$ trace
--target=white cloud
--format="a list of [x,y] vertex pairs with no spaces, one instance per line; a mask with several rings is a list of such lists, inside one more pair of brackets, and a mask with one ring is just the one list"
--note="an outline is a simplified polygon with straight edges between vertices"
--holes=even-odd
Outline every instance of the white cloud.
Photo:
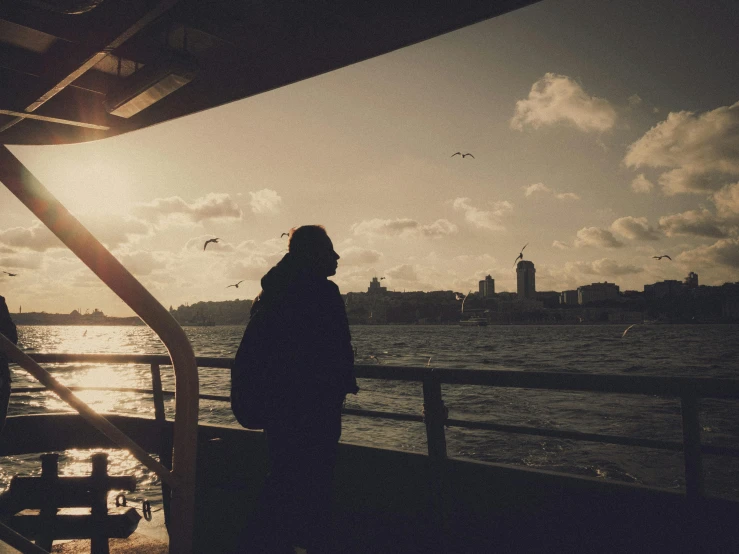
[[263,189],[256,192],[251,192],[249,193],[251,197],[250,204],[252,211],[257,214],[274,213],[278,213],[282,204],[282,199],[277,192],[271,189]]
[[525,196],[528,197],[537,192],[541,192],[548,193],[552,192],[551,189],[542,183],[535,183],[527,186],[523,186]]
[[23,227],[15,227],[0,231],[0,242],[8,246],[27,249],[41,252],[55,248],[66,248],[62,242],[50,231],[41,223],[37,221],[27,228]]
[[575,262],[572,266],[577,270],[584,274],[597,275],[607,277],[612,277],[639,273],[643,271],[643,268],[627,264],[620,264],[615,260],[608,258],[604,258],[591,262]]
[[352,225],[351,230],[356,235],[387,237],[400,237],[421,236],[429,238],[438,238],[456,233],[458,230],[457,226],[445,219],[440,219],[430,224],[422,225],[417,221],[407,218],[399,218],[392,220],[386,220],[375,218],[370,220],[366,220]]
[[131,243],[136,241],[142,237],[152,234],[152,227],[147,223],[137,219],[113,214],[97,215],[86,214],[81,219],[83,223],[97,239],[110,249],[115,249],[122,245]]
[[739,182],[726,186],[714,194],[712,198],[716,206],[717,212],[719,216],[725,219],[733,221],[739,216]]
[[380,260],[382,254],[378,251],[357,246],[351,246],[338,253],[341,257],[339,261],[340,266],[350,266],[363,265],[375,263]]
[[624,160],[628,166],[638,168],[642,167],[667,168],[659,177],[659,183],[666,194],[711,192],[721,188],[733,176],[739,175],[739,101],[731,106],[725,106],[697,115],[689,111],[671,112],[666,119],[655,126],[637,141],[630,145]]
[[150,202],[138,204],[135,209],[136,213],[148,221],[155,222],[171,218],[180,219],[195,223],[200,223],[209,219],[230,218],[240,219],[243,215],[241,210],[229,194],[219,193],[209,193],[208,195],[198,198],[190,203],[177,196],[165,198],[158,198]]
[[615,248],[622,247],[624,244],[615,238],[610,230],[594,227],[581,228],[577,233],[577,237],[574,243],[575,247],[587,247],[592,246],[610,248]]
[[513,205],[507,201],[498,201],[493,203],[490,210],[483,210],[476,207],[471,204],[471,199],[466,197],[453,200],[452,204],[455,209],[464,213],[465,220],[476,227],[491,230],[505,230],[500,220],[507,214],[513,211]]
[[401,281],[411,281],[413,282],[418,281],[418,276],[415,267],[412,265],[407,264],[403,264],[390,269],[386,270],[386,275],[391,278]]
[[558,240],[554,240],[552,244],[552,247],[559,249],[568,249],[571,247],[565,243]]
[[[34,253],[26,253],[2,257],[0,259],[0,266],[5,270],[9,269],[16,270],[20,268],[27,269],[37,269],[41,267],[42,257],[41,255]],[[0,274],[0,277],[9,277],[4,274]]]
[[667,236],[686,235],[690,235],[717,238],[723,238],[728,236],[722,221],[708,210],[704,209],[700,210],[693,210],[660,218],[659,223],[660,228],[664,231]]
[[639,174],[632,180],[631,185],[632,190],[637,193],[649,193],[654,188],[654,184],[642,174]]
[[581,198],[576,194],[571,192],[557,193],[552,189],[542,183],[536,183],[527,186],[523,186],[525,196],[528,197],[536,193],[552,194],[556,198],[562,200],[578,200]]
[[631,240],[659,240],[659,234],[649,225],[646,217],[634,218],[636,217],[628,216],[617,219],[613,222],[611,229],[615,232]]
[[739,238],[726,238],[719,240],[712,245],[704,245],[692,250],[681,253],[676,260],[695,266],[722,266],[739,269]]
[[607,100],[588,95],[578,83],[566,76],[547,73],[532,86],[527,99],[517,101],[514,116],[509,124],[513,129],[522,130],[528,125],[534,128],[564,122],[569,123],[583,131],[605,131],[612,128],[616,120],[616,112]]
[[163,253],[159,253],[155,254],[147,251],[135,251],[119,254],[116,256],[128,271],[135,275],[141,276],[150,274],[155,270],[167,267],[167,256]]

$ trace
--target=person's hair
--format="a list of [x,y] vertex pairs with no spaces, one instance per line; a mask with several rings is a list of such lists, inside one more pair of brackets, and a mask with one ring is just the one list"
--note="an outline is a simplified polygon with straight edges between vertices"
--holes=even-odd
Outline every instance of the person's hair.
[[311,253],[316,251],[317,246],[325,244],[325,240],[328,239],[328,235],[324,227],[320,225],[306,225],[292,228],[289,233],[289,243],[288,248],[289,252],[294,254]]

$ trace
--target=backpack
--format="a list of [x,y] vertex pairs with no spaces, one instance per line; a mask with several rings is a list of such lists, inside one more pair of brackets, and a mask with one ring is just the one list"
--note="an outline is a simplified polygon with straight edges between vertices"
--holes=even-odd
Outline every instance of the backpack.
[[253,429],[263,429],[266,417],[268,392],[265,344],[270,342],[264,340],[266,330],[267,318],[264,310],[257,310],[250,318],[234,360],[231,367],[231,385],[230,400],[232,410],[239,424],[246,428]]

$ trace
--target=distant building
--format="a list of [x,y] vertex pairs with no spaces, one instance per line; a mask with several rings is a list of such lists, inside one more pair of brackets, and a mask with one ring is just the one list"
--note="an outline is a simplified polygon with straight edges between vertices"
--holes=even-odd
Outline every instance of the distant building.
[[535,294],[537,300],[541,302],[545,308],[551,309],[555,309],[559,306],[560,302],[560,293],[555,291],[540,291]]
[[698,276],[695,272],[690,272],[684,281],[684,284],[687,288],[692,289],[699,287]]
[[489,275],[487,275],[484,280],[479,280],[479,294],[482,299],[494,297],[495,293],[495,282],[493,278]]
[[367,291],[367,293],[372,294],[382,294],[387,292],[387,288],[381,286],[379,281],[377,277],[373,277],[373,278]]
[[536,298],[535,281],[535,268],[533,262],[524,260],[517,263],[517,291],[518,299],[528,299],[535,300]]
[[676,280],[664,280],[666,281],[659,282],[649,285],[644,285],[644,293],[646,297],[653,298],[662,298],[668,296],[675,296],[683,294],[686,290],[686,286],[683,282]]
[[605,283],[593,283],[589,285],[582,286],[577,288],[578,299],[578,303],[582,305],[592,302],[597,302],[607,300],[617,300],[620,296],[620,291],[618,286],[613,283],[603,282]]
[[574,305],[578,304],[578,290],[568,290],[560,292],[559,303],[563,305]]

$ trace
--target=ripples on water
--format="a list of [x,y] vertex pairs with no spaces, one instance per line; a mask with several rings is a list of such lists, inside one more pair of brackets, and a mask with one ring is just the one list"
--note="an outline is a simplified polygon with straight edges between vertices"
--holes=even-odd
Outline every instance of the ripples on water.
[[[433,326],[359,326],[351,328],[358,363],[412,366],[432,367],[675,376],[736,377],[739,364],[739,325],[637,325],[622,339],[622,326],[597,326],[497,326],[481,327]],[[682,441],[680,406],[677,399],[648,396],[556,392],[444,385],[443,394],[451,418],[677,441]],[[679,489],[684,486],[682,453],[659,450],[452,428],[446,429],[449,455]],[[29,354],[42,352],[148,354],[166,354],[163,345],[147,327],[20,326],[20,345]],[[423,424],[345,416],[342,440],[422,452],[427,449]],[[110,366],[76,363],[49,365],[50,372],[65,385],[151,388],[149,365]],[[348,398],[347,407],[419,414],[423,403],[421,384],[362,379],[360,394]],[[736,401],[702,401],[701,421],[704,443],[738,446],[739,414]],[[233,357],[244,329],[240,326],[186,327],[197,356]],[[96,410],[152,417],[151,395],[89,391],[78,394]],[[739,459],[704,456],[706,487],[713,494],[739,498]],[[157,497],[159,481],[125,452],[111,451],[111,474],[134,473],[139,477],[139,489],[133,499]],[[66,405],[48,392],[13,395],[9,415],[70,410]],[[6,484],[13,474],[39,474],[38,456],[8,457],[0,463],[0,480]],[[227,370],[200,368],[201,392],[227,395],[230,377]],[[236,423],[226,402],[200,401],[200,418],[203,422],[232,425]],[[60,463],[63,472],[76,475],[89,472],[89,452],[67,451]],[[22,370],[14,367],[13,376],[15,387],[39,385]],[[162,367],[164,389],[175,389],[171,367]],[[167,417],[173,418],[174,399],[166,400]]]

